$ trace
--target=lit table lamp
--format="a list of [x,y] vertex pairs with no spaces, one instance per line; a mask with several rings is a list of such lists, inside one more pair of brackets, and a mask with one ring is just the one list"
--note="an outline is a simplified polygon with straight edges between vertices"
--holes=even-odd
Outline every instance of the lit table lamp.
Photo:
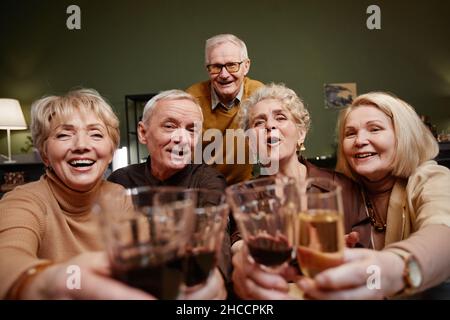
[[18,100],[12,99],[0,99],[0,130],[7,130],[8,157],[8,160],[3,163],[13,163],[17,161],[11,159],[11,151],[10,130],[21,130],[28,129]]

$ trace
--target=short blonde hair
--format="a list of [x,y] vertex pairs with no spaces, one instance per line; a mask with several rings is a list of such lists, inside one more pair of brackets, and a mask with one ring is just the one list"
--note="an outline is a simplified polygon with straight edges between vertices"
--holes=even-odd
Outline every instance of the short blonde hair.
[[428,128],[423,123],[411,105],[389,93],[381,92],[371,92],[357,97],[353,102],[351,106],[341,111],[338,120],[338,145],[336,170],[341,172],[356,180],[357,176],[352,170],[344,155],[342,144],[344,137],[346,119],[353,110],[361,106],[372,106],[377,108],[385,114],[391,119],[396,139],[396,153],[393,162],[393,175],[398,177],[407,178],[413,173],[416,168],[424,162],[429,160],[435,158],[439,151],[438,143]]
[[308,111],[305,107],[303,102],[293,90],[288,88],[283,84],[270,83],[270,84],[263,86],[258,89],[247,99],[242,104],[238,114],[239,122],[239,126],[246,131],[250,127],[249,111],[251,107],[264,100],[271,99],[278,100],[289,112],[292,116],[298,128],[305,131],[305,135],[308,132],[311,122],[310,116]]
[[38,100],[33,103],[31,109],[31,129],[32,137],[35,146],[39,151],[41,155],[45,155],[45,144],[51,132],[51,122],[55,120],[58,121],[63,121],[70,118],[73,113],[90,111],[94,113],[99,119],[103,121],[106,126],[108,134],[112,142],[113,147],[112,152],[118,147],[120,141],[119,122],[111,107],[101,96],[98,92],[92,89],[79,89],[71,91],[64,95],[60,96],[49,96]]
[[236,36],[232,34],[220,34],[215,36],[214,36],[206,40],[205,47],[205,65],[209,64],[209,52],[215,47],[221,44],[226,43],[232,43],[235,45],[240,48],[240,53],[241,51],[240,58],[243,60],[248,59],[248,54],[246,44],[240,39]]
[[172,100],[188,100],[193,102],[198,108],[201,115],[202,121],[203,123],[203,113],[198,101],[195,97],[188,93],[184,91],[176,89],[169,90],[163,91],[151,98],[146,104],[143,111],[142,122],[147,126],[153,112],[156,106],[159,101]]

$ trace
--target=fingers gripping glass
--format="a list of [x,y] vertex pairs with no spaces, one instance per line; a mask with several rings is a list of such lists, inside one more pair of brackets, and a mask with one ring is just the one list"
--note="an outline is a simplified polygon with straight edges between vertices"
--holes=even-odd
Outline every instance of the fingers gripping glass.
[[235,73],[239,71],[240,69],[240,65],[245,61],[240,61],[242,62],[231,62],[224,64],[210,64],[206,66],[209,73],[212,74],[219,74],[222,70],[224,66],[228,72],[231,73]]

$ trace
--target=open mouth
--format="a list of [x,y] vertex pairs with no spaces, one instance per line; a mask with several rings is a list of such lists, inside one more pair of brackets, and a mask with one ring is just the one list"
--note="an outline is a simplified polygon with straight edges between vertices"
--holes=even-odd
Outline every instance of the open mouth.
[[69,165],[75,168],[84,168],[91,167],[96,161],[88,159],[76,159],[78,160],[73,160],[69,161]]
[[271,137],[268,137],[267,140],[267,144],[273,146],[271,145],[275,145],[278,144],[281,140],[277,137],[273,137],[275,136]]
[[188,154],[189,154],[189,150],[183,149],[174,149],[167,151],[173,156],[179,157],[183,157]]
[[233,83],[233,81],[229,81],[227,82],[220,82],[218,83],[222,86],[227,86]]
[[354,158],[360,159],[364,159],[372,156],[377,155],[377,153],[372,152],[369,152],[365,153],[359,153],[354,155]]

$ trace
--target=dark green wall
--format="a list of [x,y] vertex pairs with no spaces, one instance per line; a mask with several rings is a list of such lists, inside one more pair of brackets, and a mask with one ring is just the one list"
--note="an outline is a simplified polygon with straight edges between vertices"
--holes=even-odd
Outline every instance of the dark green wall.
[[[47,1],[1,0],[0,7],[0,97],[19,98],[29,122],[29,107],[32,101],[44,95],[64,92],[73,87],[80,86],[95,88],[109,100],[122,120],[124,113],[124,98],[126,94],[149,93],[172,88],[184,88],[192,83],[205,79],[207,75],[203,68],[203,48],[205,39],[217,33],[234,33],[246,41],[252,61],[250,76],[265,82],[284,82],[303,97],[312,115],[313,124],[306,143],[308,156],[332,154],[336,112],[324,108],[323,83],[356,82],[360,93],[375,90],[386,90],[396,94],[412,104],[420,114],[429,115],[440,131],[450,128],[450,11],[450,0],[409,1],[402,0],[378,1],[353,0],[335,1],[266,0],[188,1],[176,0],[132,1]],[[81,7],[82,27],[81,31],[69,31],[66,27],[66,7],[74,3]],[[377,4],[381,7],[382,30],[371,31],[366,28],[366,7],[371,4]],[[28,132],[13,132],[13,153],[19,153]],[[0,153],[6,153],[6,134],[2,130],[0,141]]]

